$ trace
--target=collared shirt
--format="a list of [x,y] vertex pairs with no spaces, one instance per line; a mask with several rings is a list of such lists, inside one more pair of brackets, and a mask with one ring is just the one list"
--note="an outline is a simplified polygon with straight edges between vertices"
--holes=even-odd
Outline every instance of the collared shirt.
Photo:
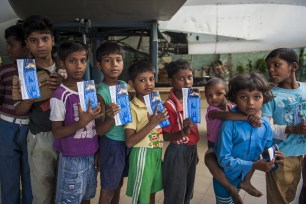
[[[163,131],[171,133],[174,133],[179,131],[182,130],[183,126],[183,107],[175,95],[173,91],[171,88],[169,97],[167,100],[164,104],[164,105],[167,109],[169,117],[169,120],[171,125],[163,128]],[[190,134],[178,140],[172,141],[170,141],[176,144],[184,144],[193,145],[197,144],[200,138],[199,135],[197,124],[193,124],[193,125],[190,129]]]
[[230,179],[235,179],[240,177],[242,181],[245,176],[251,169],[254,161],[258,160],[260,156],[264,149],[272,146],[273,134],[272,129],[269,122],[266,118],[262,118],[262,126],[257,128],[253,127],[248,121],[224,121],[221,127],[219,137],[215,146],[215,150],[218,161],[220,165],[224,170],[225,175]]
[[[133,122],[125,125],[125,129],[132,129],[138,132],[149,122],[148,115],[147,117],[148,111],[145,105],[145,104],[136,97],[133,97],[133,98],[130,103],[131,110]],[[149,134],[138,143],[132,147],[139,147],[154,148],[158,148],[162,147],[163,143],[163,138],[162,129],[160,128],[154,128]]]

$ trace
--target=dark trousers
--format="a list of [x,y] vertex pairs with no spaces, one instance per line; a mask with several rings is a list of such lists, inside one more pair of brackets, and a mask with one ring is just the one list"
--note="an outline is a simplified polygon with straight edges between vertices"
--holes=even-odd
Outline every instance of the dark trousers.
[[[28,161],[27,141],[28,125],[21,125],[5,121],[0,118],[0,170],[1,192],[1,204],[16,204],[20,203],[27,204],[32,204],[32,194],[30,178],[30,173]],[[20,179],[22,182],[22,196],[20,196]]]
[[197,146],[195,145],[176,144],[170,143],[166,150],[164,158],[163,171],[163,176],[164,198],[164,204],[189,204],[193,196],[194,183],[195,179],[197,160]]

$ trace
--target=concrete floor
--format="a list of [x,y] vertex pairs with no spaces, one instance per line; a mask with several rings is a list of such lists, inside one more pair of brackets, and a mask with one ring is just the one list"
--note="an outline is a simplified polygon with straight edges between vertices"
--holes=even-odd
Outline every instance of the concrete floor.
[[[191,204],[215,204],[215,197],[213,188],[212,183],[212,176],[207,168],[204,163],[204,154],[207,150],[206,129],[205,117],[207,106],[206,100],[202,96],[201,105],[202,111],[202,115],[201,124],[198,125],[200,133],[201,138],[198,147],[198,152],[200,161],[197,166],[197,171],[194,192],[194,197],[191,202]],[[245,191],[241,190],[240,194],[243,199],[245,204],[251,204],[266,203],[266,189],[265,174],[256,170],[252,178],[252,184],[260,190],[263,194],[263,196],[259,198],[253,197],[246,193]],[[120,204],[129,204],[132,202],[131,198],[125,195],[127,179],[125,179],[123,187],[121,193],[121,197]],[[163,204],[163,191],[156,193],[156,204]],[[100,187],[98,183],[96,197],[90,202],[94,204],[98,203],[99,197]],[[298,204],[298,197],[300,192],[301,186],[301,182],[300,182],[295,200],[290,204]],[[163,150],[165,150],[167,144],[165,144]],[[166,98],[162,96],[163,100]],[[98,181],[100,180],[98,175]],[[200,94],[203,96],[205,94]]]

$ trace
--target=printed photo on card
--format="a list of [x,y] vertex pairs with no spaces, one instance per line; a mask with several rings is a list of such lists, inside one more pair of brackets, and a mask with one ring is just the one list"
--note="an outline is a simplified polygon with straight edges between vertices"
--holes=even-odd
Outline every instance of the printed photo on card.
[[[153,114],[155,109],[158,104],[159,106],[157,112],[158,113],[162,112],[162,111],[164,108],[162,101],[160,97],[160,95],[158,91],[155,91],[150,94],[144,96],[145,104],[147,108],[150,115],[152,115]],[[170,125],[170,121],[167,119],[163,121],[159,124],[160,126],[161,127],[165,127]]]
[[21,82],[21,91],[22,99],[31,99],[40,98],[40,92],[38,79],[36,69],[35,59],[17,59],[18,74]]
[[128,91],[127,86],[126,84],[118,84],[120,85],[111,86],[109,87],[110,91],[111,99],[112,103],[114,103],[118,104],[120,108],[119,112],[115,115],[115,126],[122,125],[133,122],[132,121],[132,116],[130,107]]
[[183,98],[183,107],[184,119],[189,118],[190,118],[193,123],[200,123],[201,121],[201,109],[200,104],[201,106],[200,97],[200,92],[198,88],[182,88]]
[[89,106],[89,101],[91,101],[92,107],[92,109],[95,109],[97,107],[98,103],[95,84],[94,81],[95,80],[91,80],[87,81],[77,82],[78,92],[79,94],[80,104],[83,111],[87,111],[87,110]]

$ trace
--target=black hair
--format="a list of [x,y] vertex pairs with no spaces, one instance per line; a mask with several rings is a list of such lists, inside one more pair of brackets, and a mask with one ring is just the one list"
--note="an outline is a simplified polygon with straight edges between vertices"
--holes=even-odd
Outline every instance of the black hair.
[[192,70],[191,64],[187,61],[182,59],[178,59],[178,60],[170,62],[165,68],[167,72],[168,78],[172,79],[173,77],[179,70],[184,69],[189,69],[191,72]]
[[20,42],[23,47],[27,44],[25,44],[24,32],[22,24],[17,24],[12,26],[11,26],[6,29],[4,35],[4,36],[6,40],[10,37],[14,37],[18,42]]
[[229,90],[226,96],[228,100],[235,103],[236,101],[237,93],[238,91],[243,89],[247,89],[250,91],[252,91],[256,89],[263,93],[263,103],[266,103],[270,101],[273,97],[271,90],[270,92],[270,87],[267,81],[263,75],[259,73],[255,72],[249,72],[249,73],[238,75],[233,78],[229,81]]
[[221,60],[217,60],[213,62],[213,64],[215,67],[218,66],[223,65],[222,61]]
[[100,45],[96,51],[96,59],[99,63],[100,62],[103,56],[111,54],[117,54],[122,56],[122,59],[124,55],[124,51],[123,48],[116,42],[112,41],[108,41]]
[[147,72],[151,72],[155,74],[155,70],[152,64],[147,61],[141,60],[143,61],[138,61],[132,64],[128,69],[128,79],[134,81],[137,76],[142,73]]
[[210,79],[209,79],[205,85],[205,90],[209,88],[218,84],[220,84],[224,85],[225,92],[227,93],[228,91],[228,87],[226,83],[223,79],[215,77],[214,77]]
[[32,15],[25,19],[24,24],[23,22],[24,34],[25,38],[26,38],[33,32],[38,32],[42,34],[51,34],[49,35],[53,36],[53,23],[48,18],[38,15]]
[[298,66],[299,62],[299,58],[297,54],[293,49],[289,48],[279,48],[274,50],[269,53],[265,60],[266,61],[271,58],[277,57],[281,59],[286,61],[289,64],[296,62]]
[[65,41],[61,43],[58,50],[58,58],[59,56],[60,60],[65,61],[66,57],[70,54],[74,52],[81,51],[86,51],[87,55],[87,59],[88,57],[88,48],[84,43],[77,41]]

